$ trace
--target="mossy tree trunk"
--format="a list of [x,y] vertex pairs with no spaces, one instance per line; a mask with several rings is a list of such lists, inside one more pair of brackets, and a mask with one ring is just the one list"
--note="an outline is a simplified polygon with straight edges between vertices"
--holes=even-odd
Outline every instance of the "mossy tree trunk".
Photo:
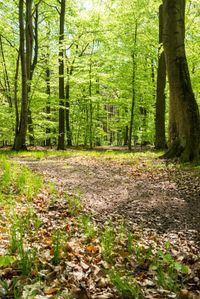
[[184,39],[185,41],[185,0],[164,0],[163,7],[163,43],[168,76],[170,92],[170,102],[169,149],[165,156],[169,158],[179,157],[184,161],[191,161],[199,158],[200,126],[199,112],[192,88],[185,51]]

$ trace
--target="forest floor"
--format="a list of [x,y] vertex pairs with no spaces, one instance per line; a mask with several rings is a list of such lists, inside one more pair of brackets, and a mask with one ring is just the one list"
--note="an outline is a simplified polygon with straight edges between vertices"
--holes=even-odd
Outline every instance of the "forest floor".
[[[95,153],[70,151],[67,155],[62,153],[58,156],[53,154],[25,155],[21,154],[13,156],[13,160],[29,167],[33,171],[42,175],[47,183],[50,181],[55,183],[61,197],[65,192],[70,196],[80,197],[83,210],[90,215],[95,226],[103,230],[112,223],[113,228],[118,227],[122,224],[132,232],[139,245],[136,250],[129,243],[129,249],[125,250],[125,243],[130,242],[121,240],[121,244],[114,256],[114,262],[108,261],[102,266],[108,269],[116,266],[121,269],[120,262],[127,259],[128,251],[135,250],[139,263],[130,260],[125,262],[125,267],[135,278],[142,288],[142,298],[200,298],[200,258],[199,254],[200,242],[200,178],[198,168],[182,167],[168,161],[158,159],[156,154],[151,153],[147,154],[141,152],[133,154],[106,151]],[[112,289],[104,276],[96,280],[96,284],[91,282],[89,260],[81,257],[76,253],[76,258],[82,261],[82,265],[73,264],[74,260],[68,266],[76,269],[76,280],[80,285],[79,293],[74,294],[74,298],[86,299],[91,298],[101,299],[118,298],[117,293]],[[157,272],[157,282],[153,281],[152,270],[157,271],[159,267],[149,270],[148,253],[148,247],[155,251],[160,248],[158,265],[163,258],[164,272],[168,272],[167,267],[171,269],[172,283],[163,280],[158,283],[159,277]],[[62,200],[54,202],[53,206],[48,201],[48,216],[46,213],[46,225],[54,227],[66,220],[65,205]],[[175,273],[180,264],[175,264],[173,259],[188,266],[189,271],[183,285],[179,286],[180,273]],[[51,290],[36,298],[57,298],[54,293],[60,288],[54,284],[50,289]],[[87,245],[88,252],[94,255],[99,242],[97,239],[94,243]],[[130,294],[126,295],[120,290],[122,298],[140,298],[138,294],[133,295],[137,290],[128,290]],[[96,263],[92,271],[98,273],[102,272],[98,268],[102,262]],[[114,273],[113,284],[120,284],[117,279]],[[60,268],[55,271],[65,271]],[[44,194],[39,196],[44,199]]]

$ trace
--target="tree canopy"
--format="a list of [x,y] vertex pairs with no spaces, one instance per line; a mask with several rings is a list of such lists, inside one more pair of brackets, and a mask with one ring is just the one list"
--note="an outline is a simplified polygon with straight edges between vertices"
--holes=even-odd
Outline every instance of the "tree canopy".
[[[59,29],[62,12],[62,1],[53,0],[49,1],[39,0],[21,2],[24,3],[23,22],[20,22],[20,1],[0,1],[0,12],[1,16],[0,29],[0,99],[1,103],[0,116],[0,141],[2,145],[14,145],[17,150],[16,139],[23,126],[21,122],[27,122],[24,128],[26,135],[23,145],[55,145],[60,144],[59,139],[63,136],[62,146],[57,146],[63,149],[67,146],[73,146],[83,145],[91,148],[100,145],[129,145],[129,149],[136,144],[149,144],[154,145],[156,141],[156,102],[159,56],[162,50],[162,43],[159,37],[159,7],[162,1],[144,0],[140,1],[114,0],[66,1],[63,23],[63,33]],[[185,43],[191,80],[195,99],[199,104],[199,80],[200,64],[198,56],[199,50],[199,5],[197,0],[186,2],[185,15]],[[166,104],[164,125],[167,133],[165,137],[168,141],[168,132],[169,88],[167,83],[165,91]],[[23,51],[25,55],[25,77],[23,77],[23,69],[21,61]],[[25,101],[25,91],[27,87],[27,108],[22,105]],[[24,51],[21,42],[24,35],[25,47]],[[60,86],[62,80],[63,84],[62,97]],[[63,72],[58,70],[62,63]]]

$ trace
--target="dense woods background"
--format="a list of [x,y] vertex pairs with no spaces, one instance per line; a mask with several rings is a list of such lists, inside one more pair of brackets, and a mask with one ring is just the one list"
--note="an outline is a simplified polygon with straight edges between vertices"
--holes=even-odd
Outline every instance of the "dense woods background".
[[[21,149],[29,145],[57,145],[59,150],[72,145],[83,145],[91,148],[100,145],[128,145],[130,150],[134,144],[151,144],[159,148],[165,148],[168,140],[172,143],[178,139],[179,146],[174,146],[169,153],[173,156],[175,151],[179,156],[186,144],[196,140],[192,146],[197,151],[184,153],[185,160],[192,160],[199,150],[199,115],[195,100],[199,103],[200,50],[199,25],[200,6],[197,0],[188,1],[185,9],[185,1],[179,0],[175,1],[165,0],[163,9],[159,7],[162,1],[129,1],[125,0],[107,1],[72,1],[58,0],[45,1],[41,0],[17,1],[0,1],[0,12],[1,16],[0,29],[0,139],[1,145],[14,145],[14,149]],[[184,18],[186,33],[185,43],[193,91],[190,84],[183,87],[184,91],[174,95],[170,92],[171,102],[169,110],[169,86],[166,80],[165,60],[162,43],[164,43],[165,55],[170,55],[168,49],[177,48],[169,42],[177,39],[173,37],[173,28],[167,25],[167,18],[173,17],[170,23],[178,24],[172,11],[177,11],[178,22],[180,37],[177,42],[184,42]],[[189,103],[193,103],[191,109],[181,102],[176,107],[174,99],[190,94]],[[176,65],[178,71],[181,67],[181,58],[184,66],[188,63],[184,58],[184,51],[178,53],[171,53],[176,61],[179,57],[180,66]],[[170,110],[170,120],[175,116],[175,122],[171,121],[170,133],[168,139],[168,115]],[[186,76],[181,77],[180,83],[187,80]],[[189,131],[190,138],[186,137],[185,131]],[[169,76],[169,83],[175,80]],[[191,118],[195,125],[189,125]],[[171,67],[169,58],[167,67]],[[183,123],[188,123],[184,130]],[[190,115],[189,111],[196,111]],[[167,35],[171,31],[171,37]]]

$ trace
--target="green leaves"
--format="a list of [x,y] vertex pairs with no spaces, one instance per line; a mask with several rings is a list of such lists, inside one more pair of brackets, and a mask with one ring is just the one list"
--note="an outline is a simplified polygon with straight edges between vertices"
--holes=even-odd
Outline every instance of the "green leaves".
[[14,263],[16,260],[15,256],[11,256],[5,255],[7,256],[0,256],[0,267],[5,267],[10,265]]

